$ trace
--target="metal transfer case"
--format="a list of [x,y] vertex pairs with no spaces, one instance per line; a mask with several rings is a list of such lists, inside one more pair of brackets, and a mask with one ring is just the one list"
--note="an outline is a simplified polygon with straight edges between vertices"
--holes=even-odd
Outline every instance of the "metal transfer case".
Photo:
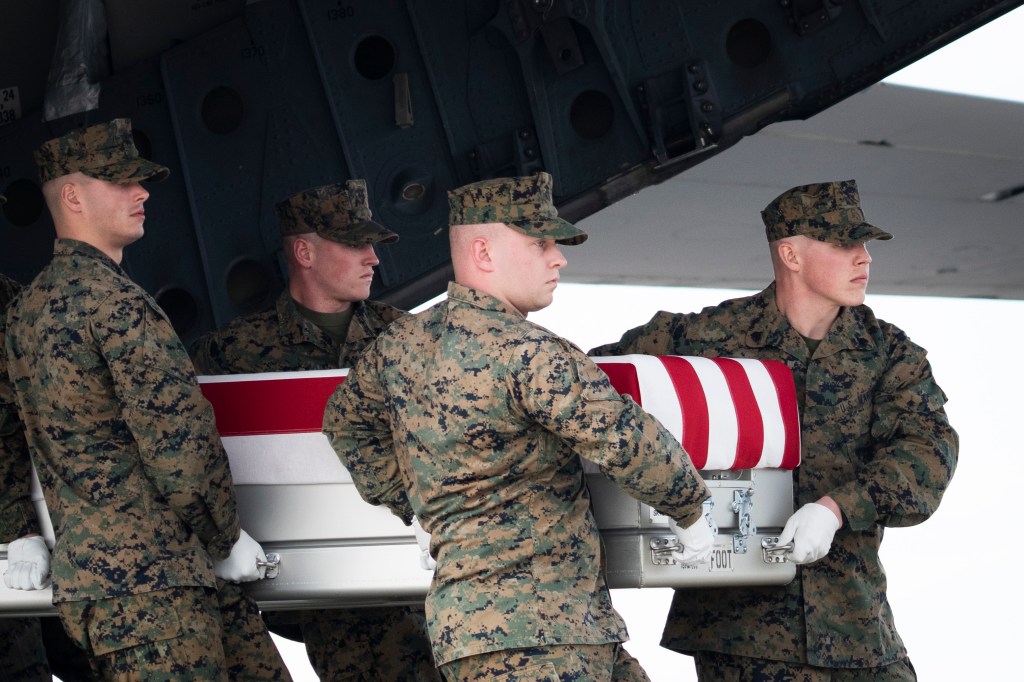
[[713,494],[705,506],[707,515],[718,532],[710,564],[679,566],[670,557],[676,542],[665,516],[632,498],[591,466],[587,480],[605,548],[607,583],[612,587],[700,587],[784,584],[795,578],[795,565],[785,560],[784,549],[777,546],[778,535],[794,509],[792,471],[800,462],[800,434],[797,402],[791,373],[784,363],[744,359],[632,356],[594,358],[619,392],[628,395],[653,415],[681,442]]
[[[693,358],[625,356],[596,359],[620,392],[628,394],[663,423],[685,446],[713,493],[706,512],[718,533],[711,564],[683,568],[670,557],[675,540],[665,517],[626,494],[587,462],[587,481],[604,545],[608,586],[615,588],[782,584],[794,579],[795,567],[770,545],[793,510],[792,468],[799,463],[799,430],[791,375],[782,363]],[[232,470],[243,528],[261,543],[272,563],[267,579],[246,585],[264,610],[382,605],[421,601],[433,575],[420,567],[420,553],[412,531],[386,509],[365,503],[321,431],[324,405],[348,371],[327,371],[200,377],[201,387],[213,406]],[[0,586],[0,610],[7,615],[51,612],[50,591],[19,592]],[[52,545],[52,534],[37,484],[34,493]]]

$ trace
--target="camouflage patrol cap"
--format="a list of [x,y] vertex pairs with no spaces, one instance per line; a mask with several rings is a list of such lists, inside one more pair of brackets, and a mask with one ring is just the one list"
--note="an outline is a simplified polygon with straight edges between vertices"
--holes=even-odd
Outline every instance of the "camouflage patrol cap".
[[558,217],[552,198],[552,176],[544,171],[531,176],[490,179],[466,185],[448,193],[450,211],[449,224],[453,226],[494,223],[503,223],[520,232],[530,236],[553,239],[559,244],[574,245],[584,242],[587,238],[586,232]]
[[41,183],[75,172],[80,172],[91,177],[115,183],[127,183],[139,181],[157,181],[165,179],[170,171],[165,167],[140,157],[133,140],[131,122],[128,118],[121,118],[72,131],[62,136],[43,143],[35,153]]
[[315,233],[326,239],[350,246],[395,242],[399,238],[397,234],[373,221],[368,202],[365,180],[355,179],[339,183],[321,186],[305,190],[277,204],[276,208],[279,220],[279,228],[282,235],[291,235]]
[[798,186],[786,191],[770,203],[761,213],[766,229],[766,235],[769,242],[791,236],[802,235],[822,241],[845,245],[865,242],[872,239],[887,240],[892,238],[891,234],[866,222],[860,204],[859,192],[855,180],[844,180]]

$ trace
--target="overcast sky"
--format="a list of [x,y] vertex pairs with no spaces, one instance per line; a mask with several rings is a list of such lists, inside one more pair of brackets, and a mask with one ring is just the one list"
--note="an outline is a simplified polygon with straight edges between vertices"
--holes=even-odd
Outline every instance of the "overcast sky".
[[1024,79],[1019,70],[1024,61],[1024,8],[1019,8],[974,31],[942,49],[894,74],[884,82],[985,97],[1024,102]]

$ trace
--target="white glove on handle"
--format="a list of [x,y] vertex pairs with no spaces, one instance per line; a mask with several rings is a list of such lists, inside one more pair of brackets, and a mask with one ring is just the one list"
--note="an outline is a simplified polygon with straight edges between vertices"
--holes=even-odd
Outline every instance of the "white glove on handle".
[[431,535],[423,529],[418,519],[414,518],[411,524],[420,550],[420,565],[423,570],[432,571],[436,570],[436,561],[430,554],[430,549]]
[[16,539],[8,545],[8,567],[4,575],[4,582],[7,587],[18,590],[40,590],[48,583],[50,560],[50,554],[43,537],[37,535]]
[[671,558],[684,565],[693,565],[710,562],[714,541],[714,532],[706,516],[702,515],[695,523],[684,529],[679,527],[674,520],[670,520],[669,525],[682,547],[682,552],[674,551]]
[[829,552],[834,535],[841,525],[835,513],[826,506],[816,503],[808,503],[795,512],[788,520],[779,538],[778,545],[793,543],[793,549],[786,553],[787,558],[797,564],[807,564],[821,559]]
[[223,560],[214,560],[214,573],[219,578],[234,583],[255,581],[264,578],[266,570],[266,566],[259,566],[257,562],[266,562],[266,556],[261,546],[243,530],[242,530],[228,557]]

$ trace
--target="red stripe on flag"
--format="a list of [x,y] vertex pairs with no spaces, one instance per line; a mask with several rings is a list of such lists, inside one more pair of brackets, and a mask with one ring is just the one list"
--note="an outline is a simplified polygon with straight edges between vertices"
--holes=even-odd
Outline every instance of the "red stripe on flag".
[[711,359],[722,371],[731,395],[737,422],[737,432],[736,456],[731,468],[736,469],[752,468],[759,462],[764,445],[764,433],[763,418],[747,374],[740,363],[732,359],[719,357]]
[[320,432],[326,403],[337,386],[344,380],[343,376],[309,378],[215,382],[201,382],[201,389],[214,408],[218,430],[221,436],[261,435],[279,433]]
[[708,407],[704,391],[696,372],[688,361],[680,357],[663,356],[658,358],[667,370],[679,401],[682,418],[682,444],[696,468],[701,469],[707,464],[710,427]]
[[596,362],[597,366],[609,377],[610,382],[615,390],[621,394],[628,394],[637,404],[643,406],[637,371],[635,365],[631,363],[606,363]]
[[801,462],[801,440],[799,416],[794,380],[791,371],[783,361],[767,360],[762,362],[773,381],[779,400],[785,432],[786,442],[782,461],[779,466],[780,469],[795,469]]

